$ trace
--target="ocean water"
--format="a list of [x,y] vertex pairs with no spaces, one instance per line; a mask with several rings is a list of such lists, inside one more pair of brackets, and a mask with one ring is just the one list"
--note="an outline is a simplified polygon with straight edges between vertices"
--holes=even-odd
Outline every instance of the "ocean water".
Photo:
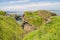
[[60,10],[51,10],[51,12],[53,12],[57,14],[58,15],[60,15]]
[[17,14],[21,16],[23,15],[23,12],[21,11],[6,11],[8,15],[9,14]]
[[[15,12],[17,11],[7,11],[8,14],[14,14],[23,15],[23,12],[21,11]],[[58,15],[60,15],[60,10],[48,10],[55,13]]]

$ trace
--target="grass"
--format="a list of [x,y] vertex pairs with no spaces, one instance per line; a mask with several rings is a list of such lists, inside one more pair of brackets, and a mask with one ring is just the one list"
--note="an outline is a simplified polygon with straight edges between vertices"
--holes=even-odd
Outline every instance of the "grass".
[[[25,36],[23,40],[60,40],[60,16],[55,16],[53,17],[52,18],[52,22],[51,22],[47,24],[41,25],[42,29],[39,29],[32,32]],[[42,26],[43,26],[43,27],[42,28]]]
[[20,25],[18,25],[14,18],[6,16],[0,16],[0,40],[21,40],[21,35],[23,31],[22,30]]
[[14,18],[7,16],[0,16],[0,40],[60,40],[60,16],[52,16],[51,18],[51,22],[50,22],[46,24],[41,23],[44,21],[41,17],[36,14],[32,13],[34,14],[25,14],[24,18],[26,19],[28,23],[32,24],[33,26],[40,27],[36,29],[38,30],[35,30],[29,33],[24,35],[23,33],[23,39],[22,36],[23,31],[21,27],[22,23],[21,26],[19,22],[19,25]]

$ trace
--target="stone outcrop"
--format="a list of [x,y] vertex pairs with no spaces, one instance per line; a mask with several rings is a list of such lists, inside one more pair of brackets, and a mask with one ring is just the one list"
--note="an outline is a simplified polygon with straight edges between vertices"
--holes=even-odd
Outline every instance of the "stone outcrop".
[[22,25],[22,29],[24,29],[24,33],[26,34],[34,30],[36,30],[36,28],[31,25],[27,22],[24,22]]

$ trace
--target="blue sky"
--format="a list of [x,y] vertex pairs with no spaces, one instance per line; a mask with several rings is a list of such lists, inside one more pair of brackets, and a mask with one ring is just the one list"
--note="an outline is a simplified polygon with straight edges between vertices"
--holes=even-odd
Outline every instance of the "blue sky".
[[29,10],[27,11],[32,10],[60,10],[60,0],[0,0],[0,10],[9,11],[24,11]]

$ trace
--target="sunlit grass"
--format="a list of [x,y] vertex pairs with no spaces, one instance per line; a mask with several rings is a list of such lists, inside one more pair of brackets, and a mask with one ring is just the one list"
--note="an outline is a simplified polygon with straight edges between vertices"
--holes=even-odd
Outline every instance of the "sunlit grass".
[[56,17],[52,17],[52,22],[48,23],[49,24],[44,24],[44,28],[43,26],[42,30],[38,30],[40,29],[34,31],[30,33],[26,36],[25,36],[23,40],[60,40],[60,17],[59,19],[60,16],[54,16]]
[[20,25],[18,25],[14,18],[7,16],[0,16],[0,40],[21,40],[21,35],[23,31],[22,30]]

